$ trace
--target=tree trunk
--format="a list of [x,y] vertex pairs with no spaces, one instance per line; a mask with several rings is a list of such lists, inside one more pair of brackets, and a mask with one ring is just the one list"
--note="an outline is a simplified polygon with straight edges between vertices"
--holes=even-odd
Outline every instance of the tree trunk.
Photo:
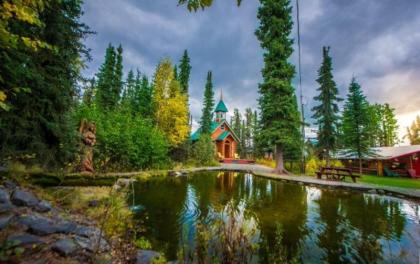
[[363,159],[359,158],[359,173],[361,176],[363,172],[362,167],[362,160]]
[[326,161],[326,167],[330,167],[331,161],[330,163],[330,158],[329,151],[326,151],[325,157]]
[[276,145],[276,158],[275,156],[276,161],[276,165],[275,172],[281,174],[285,172],[283,156],[283,150],[281,146],[280,145]]

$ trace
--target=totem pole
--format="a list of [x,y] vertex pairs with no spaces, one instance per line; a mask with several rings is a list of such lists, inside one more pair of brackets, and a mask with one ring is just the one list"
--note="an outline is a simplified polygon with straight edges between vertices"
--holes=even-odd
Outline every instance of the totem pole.
[[96,142],[96,127],[95,123],[91,122],[86,121],[88,120],[83,119],[80,124],[79,133],[81,133],[83,146],[82,147],[81,172],[84,173],[92,173],[94,172],[93,163],[93,147]]

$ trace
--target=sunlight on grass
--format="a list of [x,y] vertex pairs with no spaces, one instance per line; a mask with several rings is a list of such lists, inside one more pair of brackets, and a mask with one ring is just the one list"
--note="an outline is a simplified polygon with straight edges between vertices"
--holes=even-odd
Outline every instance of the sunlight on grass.
[[[393,178],[380,176],[364,175],[362,177],[358,179],[358,182],[385,186],[398,187],[407,188],[420,189],[420,179],[402,178]],[[351,179],[346,179],[346,182],[351,182]]]

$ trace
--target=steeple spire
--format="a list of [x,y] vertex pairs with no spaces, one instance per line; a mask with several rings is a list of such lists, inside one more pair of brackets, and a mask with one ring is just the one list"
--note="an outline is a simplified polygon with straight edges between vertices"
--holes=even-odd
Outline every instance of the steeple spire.
[[221,87],[220,96],[220,101],[223,101],[223,90]]

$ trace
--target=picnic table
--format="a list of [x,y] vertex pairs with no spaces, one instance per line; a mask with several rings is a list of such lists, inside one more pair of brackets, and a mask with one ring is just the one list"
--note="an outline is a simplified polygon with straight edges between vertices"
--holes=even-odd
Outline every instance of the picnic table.
[[319,171],[316,172],[317,178],[322,180],[322,176],[325,176],[326,180],[343,181],[345,180],[345,177],[351,177],[353,182],[355,183],[357,178],[360,178],[360,175],[354,174],[353,174],[351,169],[347,168],[333,167],[321,167]]

